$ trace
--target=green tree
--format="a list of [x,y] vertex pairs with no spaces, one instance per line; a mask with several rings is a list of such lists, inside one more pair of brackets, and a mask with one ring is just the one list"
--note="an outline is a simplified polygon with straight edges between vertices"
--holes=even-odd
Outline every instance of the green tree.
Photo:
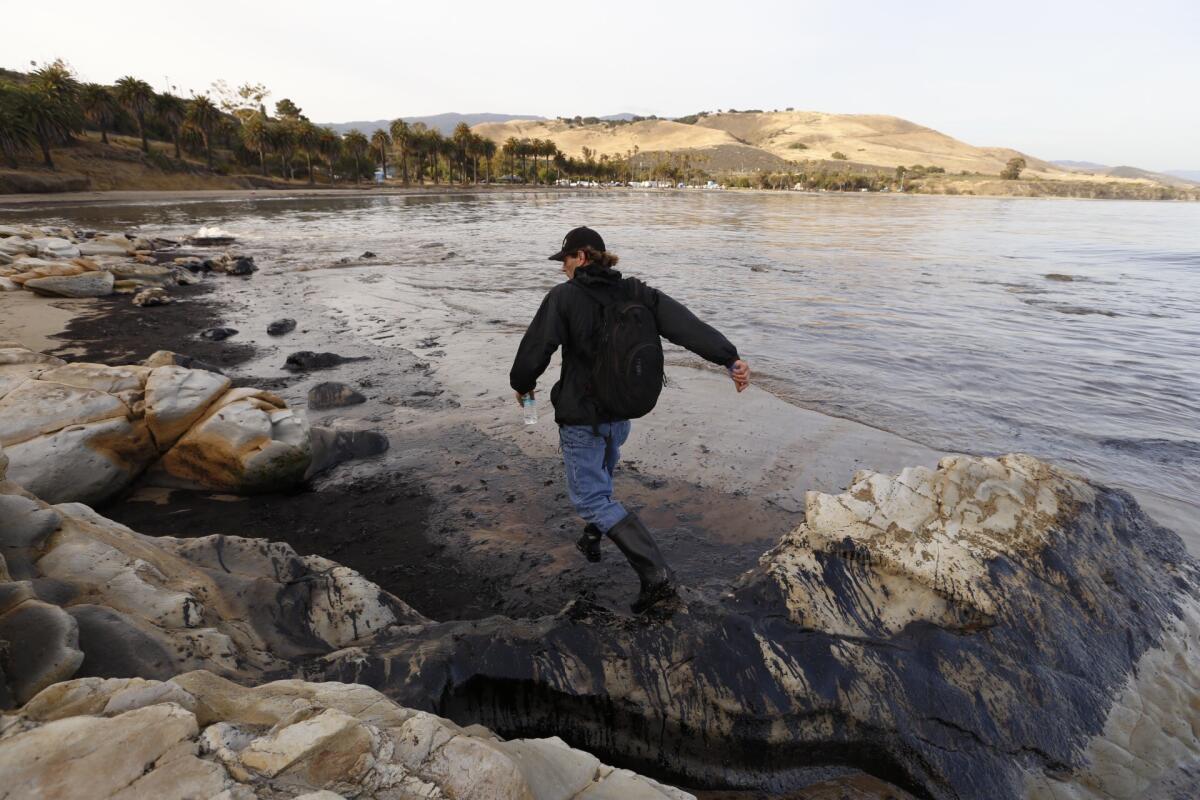
[[294,179],[293,159],[298,145],[298,139],[295,120],[285,118],[269,123],[268,128],[268,141],[280,159],[281,165],[281,177],[288,179]]
[[335,164],[342,154],[343,150],[343,139],[331,128],[326,127],[320,129],[319,142],[318,146],[320,153],[326,160],[329,171],[330,185],[336,184],[335,169]]
[[82,86],[79,98],[80,105],[86,120],[97,127],[101,133],[103,144],[109,144],[107,133],[113,126],[120,111],[120,107],[112,93],[107,87],[94,83],[87,83]]
[[143,152],[149,153],[149,149],[145,129],[145,117],[150,110],[154,99],[154,91],[147,82],[130,76],[124,76],[115,83],[117,100],[125,110],[129,112],[136,122]]
[[496,155],[498,147],[495,141],[484,138],[480,145],[480,154],[484,157],[485,171],[485,181],[491,183],[491,174],[492,162]]
[[175,159],[181,158],[180,145],[180,131],[186,118],[187,104],[182,98],[169,93],[164,93],[155,97],[154,106],[154,116],[165,125],[170,132],[174,147]]
[[381,129],[376,129],[372,135],[370,142],[374,152],[378,154],[383,174],[384,181],[387,179],[387,154],[393,144],[391,138],[387,132]]
[[409,174],[408,163],[411,152],[412,136],[409,125],[402,118],[391,121],[390,132],[394,148],[399,154],[402,167],[402,180],[406,186],[409,182]]
[[320,155],[321,130],[308,119],[302,117],[296,125],[297,143],[306,160],[309,184],[315,184],[315,179],[313,168],[313,155]]
[[1015,157],[1008,160],[1005,168],[1001,173],[1000,178],[1007,180],[1015,180],[1019,179],[1021,172],[1026,168],[1027,164],[1025,159],[1021,157]]
[[268,176],[265,154],[269,143],[268,120],[264,114],[257,112],[243,120],[239,130],[239,135],[246,149],[256,152],[259,157],[261,172],[263,176]]
[[82,132],[83,118],[79,103],[80,86],[66,65],[60,60],[44,66],[34,71],[23,93],[24,102],[20,105],[42,151],[45,165],[53,170],[54,166],[50,150],[51,146],[69,142],[73,133]]
[[473,135],[468,125],[464,122],[460,122],[455,128],[451,137],[460,165],[460,171],[463,181],[466,179],[465,170],[466,163],[471,151],[471,142]]
[[357,129],[351,129],[345,136],[343,141],[346,153],[353,159],[355,166],[354,175],[356,184],[360,181],[361,169],[360,164],[361,160],[368,152],[370,145],[368,139],[362,132]]
[[286,97],[276,102],[275,106],[276,116],[298,120],[303,118],[302,110],[292,101]]
[[196,95],[191,101],[186,116],[186,121],[201,139],[206,156],[206,162],[210,170],[213,166],[212,137],[221,120],[220,112],[207,95]]
[[509,162],[508,175],[515,175],[515,159],[521,149],[521,142],[514,137],[509,137],[505,142],[503,146],[503,151]]
[[414,122],[409,127],[409,146],[417,161],[417,179],[423,186],[424,182],[424,164],[427,152],[427,140],[426,135],[428,129],[424,122]]
[[17,155],[31,148],[37,141],[26,106],[31,101],[26,89],[9,84],[0,84],[0,152],[11,168],[18,169]]

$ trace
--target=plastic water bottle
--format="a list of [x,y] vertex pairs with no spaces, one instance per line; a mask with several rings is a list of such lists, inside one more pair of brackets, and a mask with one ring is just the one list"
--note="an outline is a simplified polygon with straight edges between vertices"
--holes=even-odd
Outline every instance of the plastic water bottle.
[[537,413],[534,396],[530,393],[521,396],[521,404],[523,412],[525,425],[534,425],[537,421]]

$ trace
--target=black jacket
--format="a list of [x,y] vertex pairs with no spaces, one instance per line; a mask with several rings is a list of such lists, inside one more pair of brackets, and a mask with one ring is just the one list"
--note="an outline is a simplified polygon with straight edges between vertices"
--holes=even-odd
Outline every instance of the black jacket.
[[558,425],[588,425],[612,421],[586,392],[594,357],[593,343],[602,313],[600,304],[574,283],[586,285],[607,300],[625,297],[641,302],[654,312],[659,332],[665,338],[716,364],[728,366],[738,359],[738,351],[722,334],[700,320],[684,306],[667,295],[634,278],[623,278],[617,270],[588,264],[578,269],[573,280],[557,285],[548,292],[522,339],[510,373],[510,383],[515,392],[526,393],[533,390],[558,346],[563,348],[561,376],[550,393]]

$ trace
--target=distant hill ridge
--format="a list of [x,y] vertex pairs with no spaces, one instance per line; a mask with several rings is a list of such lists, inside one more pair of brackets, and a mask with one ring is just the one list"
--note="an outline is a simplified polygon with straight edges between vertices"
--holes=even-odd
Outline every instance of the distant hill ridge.
[[[402,117],[409,124],[421,122],[431,129],[436,129],[444,135],[449,135],[457,125],[463,122],[473,127],[483,123],[501,123],[513,120],[540,120],[545,118],[534,115],[518,115],[491,113],[460,113],[451,112],[434,115]],[[388,130],[392,119],[369,121],[353,121],[341,123],[321,123],[342,135],[356,128],[369,136],[377,129]]]
[[[788,170],[803,161],[844,162],[859,168],[936,167],[951,173],[998,175],[1011,158],[1023,158],[1027,166],[1021,177],[1036,179],[1131,182],[1194,189],[1196,181],[1189,172],[1159,173],[1127,166],[1113,167],[1082,161],[1046,161],[1010,148],[973,146],[938,131],[898,117],[886,115],[852,115],[807,111],[705,112],[676,120],[639,118],[629,113],[587,118],[600,121],[590,125],[538,116],[491,113],[450,113],[404,119],[409,122],[422,122],[446,135],[464,121],[478,134],[501,144],[509,138],[551,139],[567,155],[580,157],[585,148],[597,154],[624,156],[634,153],[687,153],[708,171]],[[341,134],[355,127],[369,135],[377,128],[388,129],[390,119],[329,124]]]
[[1073,171],[1122,178],[1148,180],[1180,188],[1193,188],[1200,183],[1200,171],[1179,170],[1162,172],[1156,172],[1129,166],[1109,166],[1092,162],[1059,160],[1051,163]]

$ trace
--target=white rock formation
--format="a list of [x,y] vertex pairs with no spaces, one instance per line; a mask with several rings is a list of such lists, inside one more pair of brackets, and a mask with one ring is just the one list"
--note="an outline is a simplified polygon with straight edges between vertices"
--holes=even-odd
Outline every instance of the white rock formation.
[[555,738],[505,741],[480,728],[464,729],[447,720],[399,706],[372,689],[353,684],[280,681],[249,689],[200,670],[165,681],[87,678],[60,683],[43,690],[16,714],[0,718],[0,770],[11,797],[101,798],[184,797],[247,799],[257,797],[467,798],[551,800],[619,798],[623,800],[684,800],[691,795],[628,772],[603,765],[598,759]]
[[154,368],[142,366],[111,367],[95,364],[69,364],[7,342],[0,345],[0,369],[0,442],[9,450],[10,479],[51,502],[98,502],[125,488],[151,465],[154,477],[164,483],[239,492],[267,491],[289,486],[303,477],[312,457],[309,425],[273,394],[252,389],[231,389],[229,379],[212,372],[169,366]]
[[[251,681],[289,668],[290,659],[362,644],[394,626],[426,624],[420,615],[347,568],[317,557],[301,558],[285,545],[221,537],[187,540],[141,536],[76,503],[50,507],[4,480],[8,454],[0,445],[0,709],[16,709],[0,714],[0,797],[106,798],[405,797],[444,798],[618,798],[625,800],[681,800],[691,796],[618,768],[554,739],[504,741],[476,725],[467,730],[426,712],[405,709],[367,686],[287,680],[248,689],[219,675]],[[37,599],[33,581],[56,587],[62,605]],[[103,676],[115,672],[157,673],[164,680]],[[92,676],[70,679],[81,668]]]
[[803,578],[822,573],[816,562],[817,553],[830,553],[869,564],[873,582],[860,588],[871,595],[870,605],[881,610],[879,632],[895,632],[918,618],[954,628],[982,623],[998,613],[1005,600],[988,575],[988,561],[999,553],[1017,560],[1037,557],[1056,525],[1060,511],[1090,500],[1095,492],[1082,478],[1025,455],[1017,454],[997,458],[946,456],[934,471],[924,467],[907,468],[894,476],[860,470],[847,492],[835,496],[812,491],[806,494],[806,521],[762,557],[762,564],[784,589],[791,618],[795,623],[845,635],[862,635],[861,620],[840,610],[832,587]]

